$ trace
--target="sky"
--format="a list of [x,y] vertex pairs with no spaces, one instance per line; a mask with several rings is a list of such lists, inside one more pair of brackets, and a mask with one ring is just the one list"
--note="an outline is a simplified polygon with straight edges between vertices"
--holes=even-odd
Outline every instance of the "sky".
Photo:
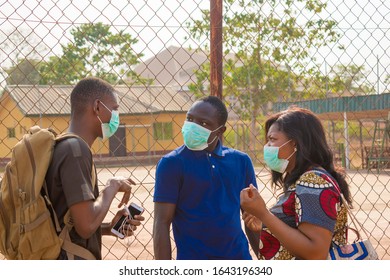
[[160,51],[170,44],[179,45],[185,43],[189,45],[194,42],[184,42],[183,38],[187,35],[184,25],[189,16],[200,14],[200,8],[209,8],[209,2],[198,0],[191,1],[167,0],[156,0],[150,1],[140,0],[134,1],[112,0],[74,1],[62,0],[57,1],[53,0],[31,0],[27,1],[17,0],[8,1],[0,0],[0,21],[1,29],[5,30],[17,26],[33,29],[35,33],[56,50],[59,48],[58,41],[65,42],[69,39],[69,31],[72,26],[90,22],[101,22],[112,25],[119,30],[125,30],[131,34],[138,37],[139,41],[136,47],[149,56]]
[[[172,45],[197,47],[197,42],[190,39],[185,39],[188,35],[185,24],[189,17],[200,19],[201,15],[200,10],[209,8],[211,2],[203,0],[139,0],[135,1],[111,0],[76,1],[62,0],[14,0],[10,1],[0,0],[0,33],[15,27],[33,30],[34,35],[45,43],[47,51],[58,54],[61,49],[60,43],[67,43],[71,37],[69,31],[75,25],[91,22],[101,22],[112,25],[119,30],[124,30],[138,38],[139,42],[134,47],[135,51],[144,53],[144,60]],[[338,44],[322,50],[315,55],[323,73],[327,73],[333,64],[338,63],[348,64],[352,62],[356,64],[365,64],[371,82],[382,91],[386,88],[383,82],[386,74],[390,73],[389,43],[390,33],[390,0],[330,0],[324,17],[335,19],[338,23],[339,30],[344,34],[339,43],[345,46],[345,50],[338,50]]]

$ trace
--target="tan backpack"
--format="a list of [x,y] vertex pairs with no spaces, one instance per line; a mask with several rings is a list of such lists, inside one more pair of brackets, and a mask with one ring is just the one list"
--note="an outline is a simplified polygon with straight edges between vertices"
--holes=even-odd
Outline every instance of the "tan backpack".
[[[41,259],[55,259],[59,256],[61,248],[67,251],[69,259],[79,255],[84,259],[95,259],[92,253],[82,247],[71,242],[69,235],[72,225],[68,223],[61,229],[53,207],[49,199],[45,179],[46,173],[52,159],[55,144],[64,139],[79,136],[72,134],[62,134],[57,136],[53,130],[33,126],[13,148],[11,160],[6,166],[0,186],[0,252],[8,259],[36,260]],[[94,187],[96,181],[95,170],[92,167],[92,182]]]

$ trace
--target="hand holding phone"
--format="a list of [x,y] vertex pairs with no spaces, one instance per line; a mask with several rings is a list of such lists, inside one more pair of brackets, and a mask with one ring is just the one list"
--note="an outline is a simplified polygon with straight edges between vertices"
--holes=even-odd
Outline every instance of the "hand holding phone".
[[126,208],[125,209],[127,210],[128,216],[123,215],[115,224],[110,231],[117,236],[122,239],[126,236],[124,232],[125,232],[125,228],[127,220],[130,219],[134,219],[135,214],[136,215],[141,215],[144,211],[144,209],[140,206],[134,203],[132,203]]

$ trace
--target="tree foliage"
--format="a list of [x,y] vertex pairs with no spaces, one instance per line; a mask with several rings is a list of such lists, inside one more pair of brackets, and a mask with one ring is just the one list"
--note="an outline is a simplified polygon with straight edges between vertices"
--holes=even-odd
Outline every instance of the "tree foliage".
[[30,28],[18,28],[16,27],[12,29],[4,30],[0,34],[0,88],[8,84],[37,84],[39,79],[39,74],[37,68],[38,63],[41,59],[43,54],[46,50],[45,46]]
[[334,69],[331,74],[330,85],[331,91],[337,93],[340,95],[364,95],[376,93],[374,86],[366,82],[368,74],[365,69],[364,65],[357,66],[359,65],[349,64],[351,65],[336,65]]
[[15,27],[15,28],[4,31],[0,33],[0,62],[2,68],[7,69],[13,67],[22,61],[26,59],[40,60],[42,53],[46,51],[46,47],[34,33],[31,29],[23,28],[19,28]]
[[72,84],[87,76],[92,76],[99,77],[111,83],[139,82],[141,78],[130,68],[134,65],[138,63],[143,54],[136,54],[132,47],[139,41],[123,31],[115,33],[110,31],[110,25],[106,25],[102,23],[90,23],[81,25],[71,30],[71,34],[73,38],[68,44],[62,46],[62,56],[53,56],[40,67],[41,79],[41,84]]
[[[335,30],[336,22],[330,19],[321,19],[320,15],[327,5],[324,1],[314,0],[299,0],[295,1],[287,0],[280,1],[248,0],[225,0],[224,4],[223,21],[223,46],[225,55],[235,53],[234,59],[224,61],[223,73],[224,81],[224,95],[235,95],[239,103],[241,118],[254,120],[261,113],[266,113],[267,103],[279,100],[289,100],[293,98],[303,98],[313,95],[312,89],[313,77],[321,77],[311,52],[329,44],[336,42],[339,37]],[[203,10],[201,19],[194,19],[188,25],[191,35],[200,42],[206,41],[205,38],[209,37],[210,19],[210,14],[209,10]],[[196,94],[204,93],[208,82],[205,74],[197,73],[198,78],[202,78],[190,89]],[[205,66],[201,71],[209,71],[209,66]],[[204,48],[209,49],[207,43]]]
[[39,61],[37,60],[25,58],[25,59],[20,60],[18,64],[7,69],[6,70],[7,75],[6,81],[8,85],[34,85],[39,84],[40,79],[40,75],[38,70],[39,66]]

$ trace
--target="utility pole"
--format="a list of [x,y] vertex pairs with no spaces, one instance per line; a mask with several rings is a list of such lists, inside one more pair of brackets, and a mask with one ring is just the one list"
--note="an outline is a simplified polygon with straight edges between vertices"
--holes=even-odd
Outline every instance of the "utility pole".
[[222,90],[223,86],[222,81],[222,69],[223,65],[222,58],[223,49],[222,44],[222,14],[223,0],[210,0],[210,50],[210,94],[218,97],[222,100]]

